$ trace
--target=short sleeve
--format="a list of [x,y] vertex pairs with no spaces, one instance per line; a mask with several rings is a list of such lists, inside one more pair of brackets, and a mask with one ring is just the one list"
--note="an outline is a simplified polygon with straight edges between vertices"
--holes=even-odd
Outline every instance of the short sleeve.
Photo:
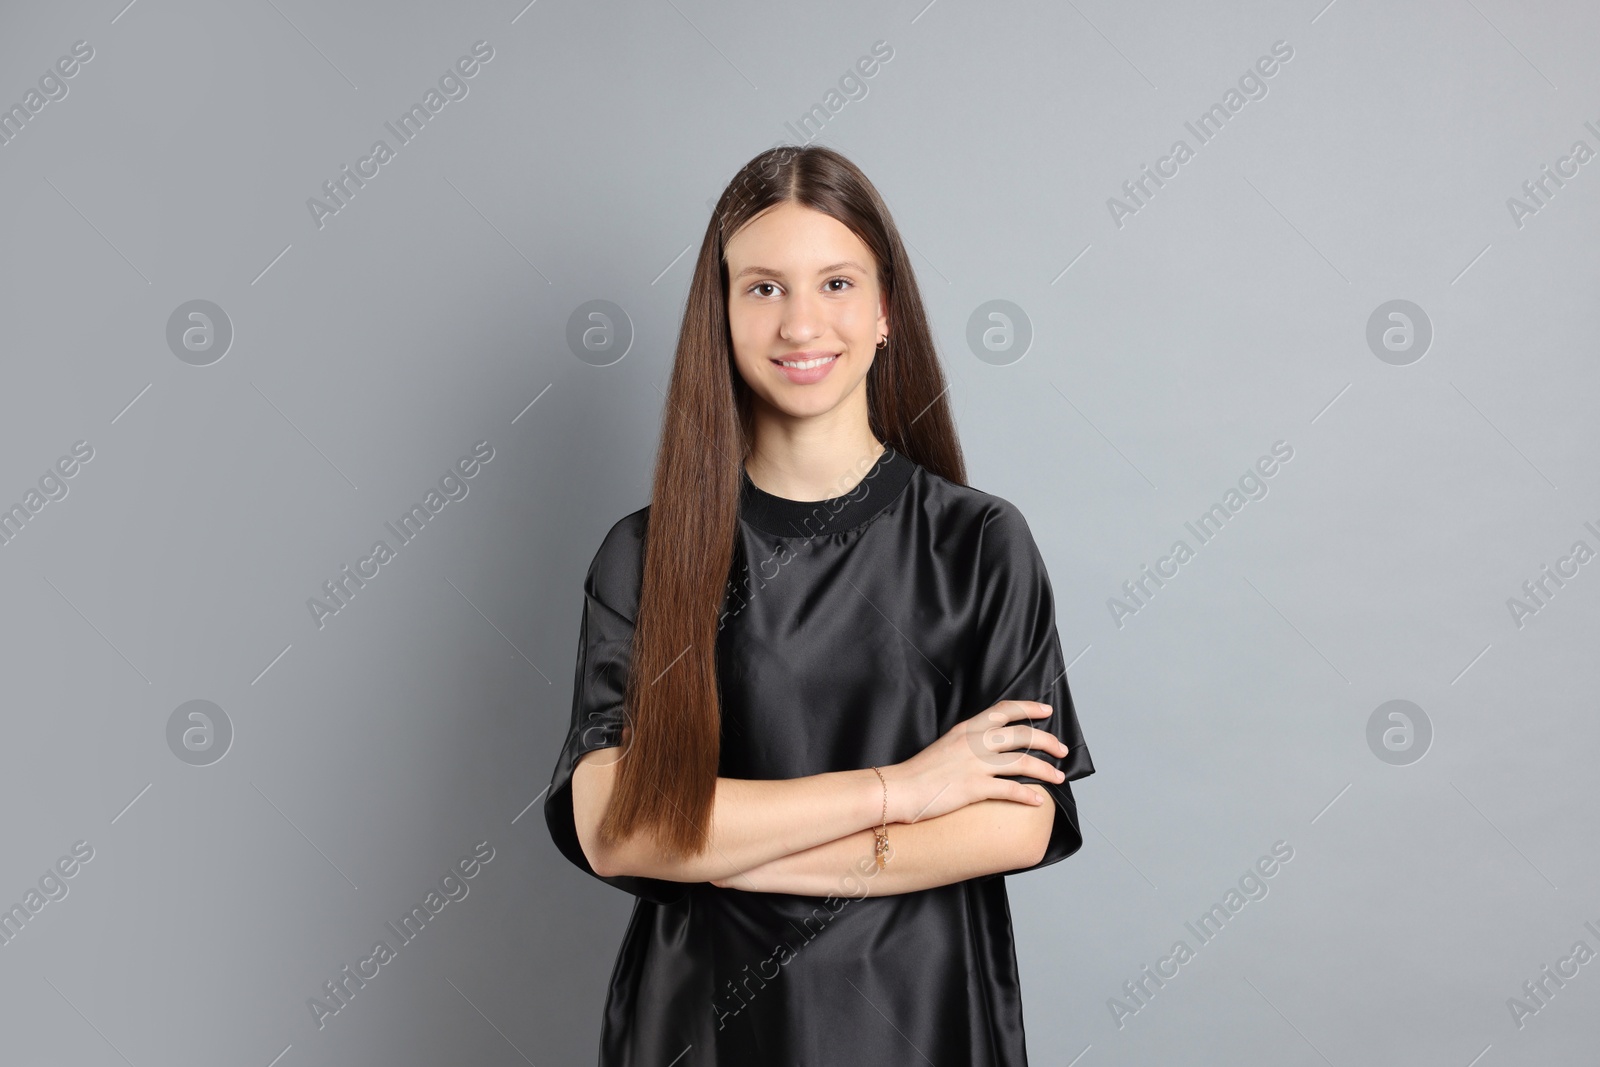
[[1005,775],[1013,781],[1042,785],[1057,805],[1050,838],[1043,859],[1031,866],[998,873],[1008,875],[1049,865],[1076,853],[1083,843],[1071,782],[1094,773],[1095,769],[1081,729],[1067,681],[1065,663],[1055,621],[1053,590],[1041,555],[1022,513],[1011,503],[995,497],[996,506],[985,519],[979,555],[980,604],[976,613],[977,682],[972,691],[978,695],[978,711],[1004,699],[1039,701],[1050,705],[1053,713],[1046,719],[1016,720],[1056,734],[1070,750],[1065,758],[1041,751],[1029,753],[1066,772],[1064,782],[1046,782],[1030,775]]
[[618,522],[610,531],[592,561],[584,583],[584,599],[577,650],[571,718],[544,805],[545,819],[553,840],[564,856],[582,871],[621,890],[656,903],[671,903],[686,892],[685,883],[635,876],[599,876],[591,867],[578,840],[572,801],[571,778],[578,760],[589,751],[621,745],[624,720],[623,702],[631,661],[632,643],[642,565],[643,512],[637,512]]

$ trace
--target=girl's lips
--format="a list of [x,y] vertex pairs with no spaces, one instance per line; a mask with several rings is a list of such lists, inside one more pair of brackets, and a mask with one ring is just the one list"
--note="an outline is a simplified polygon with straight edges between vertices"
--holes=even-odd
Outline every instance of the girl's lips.
[[786,366],[775,359],[771,363],[793,384],[812,384],[823,379],[837,362],[838,354],[834,353],[826,362],[814,367],[802,369]]

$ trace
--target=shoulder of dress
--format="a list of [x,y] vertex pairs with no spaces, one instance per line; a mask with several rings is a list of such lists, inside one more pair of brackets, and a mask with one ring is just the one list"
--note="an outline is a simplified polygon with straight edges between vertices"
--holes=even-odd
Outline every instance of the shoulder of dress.
[[650,505],[647,505],[620,518],[611,527],[602,543],[602,547],[614,539],[636,538],[641,540],[647,527]]
[[591,593],[615,607],[630,601],[636,602],[642,573],[643,554],[649,509],[647,505],[615,521],[602,539],[588,568],[586,583]]
[[1008,499],[970,486],[953,482],[933,472],[922,471],[928,487],[927,494],[939,503],[940,509],[954,525],[980,530],[997,524],[1010,534],[1027,530],[1027,523],[1020,509]]
[[602,539],[596,554],[596,559],[635,555],[642,550],[647,530],[650,505],[646,506],[628,514],[615,521]]
[[937,481],[930,493],[940,500],[941,525],[961,556],[973,562],[985,581],[1030,580],[1044,569],[1043,557],[1031,525],[1019,507],[1007,498],[933,476]]

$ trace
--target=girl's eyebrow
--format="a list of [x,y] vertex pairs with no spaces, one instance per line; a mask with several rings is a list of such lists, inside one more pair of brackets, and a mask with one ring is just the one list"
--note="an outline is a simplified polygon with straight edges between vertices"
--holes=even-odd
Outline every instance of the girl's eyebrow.
[[[785,275],[783,271],[761,266],[750,266],[735,274],[734,281],[749,275],[761,274],[783,278]],[[851,267],[864,274],[868,272],[861,265],[853,261],[847,260],[821,267],[817,272],[819,275],[829,273],[847,267]]]

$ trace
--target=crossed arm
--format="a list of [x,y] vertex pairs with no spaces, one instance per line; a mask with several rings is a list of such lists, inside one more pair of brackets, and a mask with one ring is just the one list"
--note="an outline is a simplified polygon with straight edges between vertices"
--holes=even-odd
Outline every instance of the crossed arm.
[[1005,800],[981,800],[935,818],[889,825],[890,861],[878,871],[873,860],[874,827],[881,809],[881,785],[872,770],[830,773],[786,780],[717,779],[709,847],[698,855],[676,860],[661,856],[649,835],[639,834],[607,849],[599,844],[597,830],[613,787],[615,752],[604,748],[579,759],[572,778],[574,816],[580,844],[594,871],[604,875],[633,875],[685,882],[710,882],[721,887],[747,891],[825,896],[843,891],[856,895],[865,880],[868,895],[881,896],[910,892],[1030,866],[1043,858],[1051,833],[1056,806],[1041,785],[1027,787],[1046,796],[1046,803],[1031,805]]
[[891,823],[887,830],[890,848],[887,865],[879,871],[874,860],[875,837],[870,829],[773,860],[737,875],[712,880],[718,886],[749,891],[811,895],[858,895],[860,882],[868,883],[867,896],[885,896],[931,888],[986,875],[1032,866],[1043,858],[1052,830],[1055,804],[1043,787],[1029,782],[1027,787],[1044,795],[1047,802],[1035,807],[1004,800],[982,800],[944,815],[916,823]]

